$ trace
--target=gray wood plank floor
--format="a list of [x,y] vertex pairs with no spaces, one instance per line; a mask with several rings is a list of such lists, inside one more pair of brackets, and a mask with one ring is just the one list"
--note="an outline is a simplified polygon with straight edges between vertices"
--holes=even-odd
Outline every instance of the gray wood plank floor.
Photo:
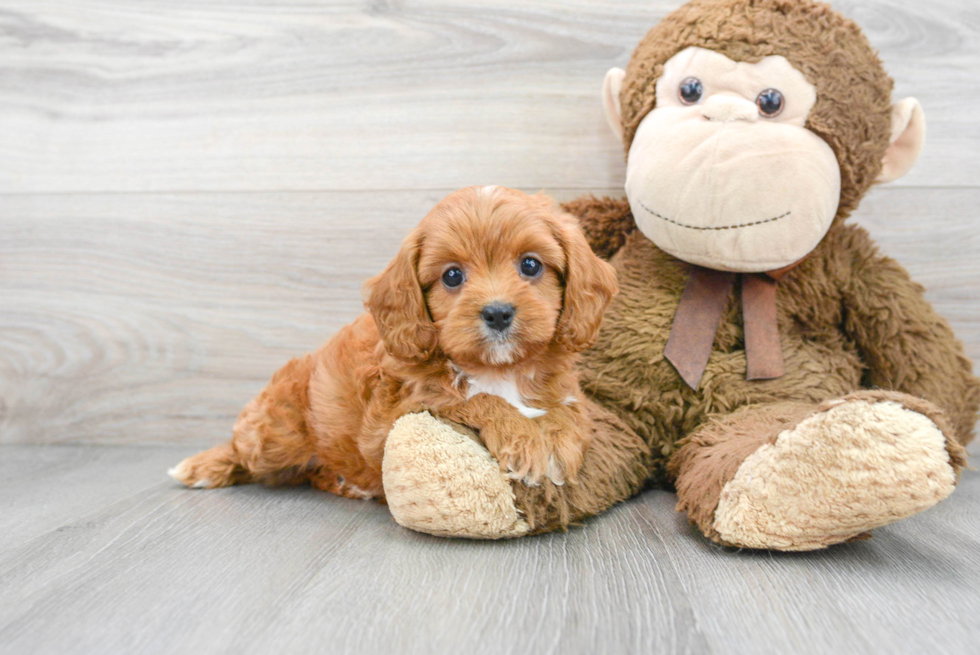
[[673,509],[674,494],[653,489],[568,533],[492,543],[434,538],[400,529],[381,504],[340,498],[308,488],[276,489],[248,486],[212,491],[185,490],[162,477],[162,470],[191,451],[177,447],[0,446],[0,492],[5,507],[0,523],[0,653],[473,653],[828,653],[832,652],[975,653],[980,635],[976,614],[980,605],[980,473],[968,471],[953,498],[920,516],[876,532],[874,539],[807,555],[741,552],[719,548],[699,537]]
[[[674,495],[654,489],[569,533],[493,544],[431,538],[398,528],[384,507],[303,489],[238,488],[204,493],[179,489],[162,472],[193,451],[226,438],[240,408],[284,361],[315,346],[360,311],[359,284],[386,264],[403,235],[439,198],[461,185],[495,183],[572,198],[587,192],[622,195],[623,155],[602,117],[598,92],[606,69],[624,65],[640,36],[681,0],[478,0],[473,2],[376,0],[0,0],[0,654],[229,652],[364,653],[775,653],[980,651],[980,476],[970,470],[953,498],[923,515],[877,532],[875,539],[802,556],[728,551],[704,542],[673,509]],[[915,95],[925,107],[930,131],[922,158],[906,179],[871,192],[855,218],[926,287],[928,296],[955,327],[973,360],[980,358],[980,119],[980,5],[972,0],[835,0],[832,4],[861,23],[896,82],[896,96]]]

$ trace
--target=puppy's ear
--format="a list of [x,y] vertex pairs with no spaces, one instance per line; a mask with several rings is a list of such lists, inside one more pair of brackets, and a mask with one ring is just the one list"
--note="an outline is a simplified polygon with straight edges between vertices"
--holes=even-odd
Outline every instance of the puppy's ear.
[[552,204],[554,229],[566,255],[565,283],[563,305],[556,332],[556,339],[574,353],[585,350],[595,343],[605,309],[618,291],[616,273],[612,266],[594,254],[575,218]]
[[423,235],[416,229],[405,239],[397,255],[381,274],[367,281],[364,287],[365,304],[374,319],[387,352],[394,357],[405,360],[424,361],[431,356],[437,346],[437,332],[431,320],[417,274],[417,266]]

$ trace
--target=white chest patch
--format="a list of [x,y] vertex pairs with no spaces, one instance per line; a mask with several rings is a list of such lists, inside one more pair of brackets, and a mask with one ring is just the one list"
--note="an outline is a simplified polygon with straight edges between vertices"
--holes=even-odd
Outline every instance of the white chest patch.
[[516,408],[524,416],[532,419],[545,415],[548,411],[527,406],[519,392],[514,375],[502,375],[498,376],[482,375],[471,375],[463,373],[464,377],[468,383],[467,399],[481,393],[486,393],[500,397]]

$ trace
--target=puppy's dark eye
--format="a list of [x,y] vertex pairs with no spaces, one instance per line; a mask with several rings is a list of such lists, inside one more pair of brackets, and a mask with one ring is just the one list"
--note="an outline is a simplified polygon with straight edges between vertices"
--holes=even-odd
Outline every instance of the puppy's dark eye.
[[526,257],[521,261],[520,270],[521,274],[527,277],[535,277],[541,273],[543,267],[540,261],[532,257]]
[[457,267],[452,267],[445,271],[442,277],[442,281],[445,286],[449,288],[455,288],[459,286],[463,283],[464,279],[463,273],[461,269]]
[[774,117],[783,111],[784,103],[784,98],[780,91],[770,88],[761,92],[757,98],[756,103],[761,114],[767,117]]
[[690,77],[683,80],[679,88],[679,98],[683,104],[692,105],[698,102],[701,98],[703,94],[703,86],[700,80],[694,77]]

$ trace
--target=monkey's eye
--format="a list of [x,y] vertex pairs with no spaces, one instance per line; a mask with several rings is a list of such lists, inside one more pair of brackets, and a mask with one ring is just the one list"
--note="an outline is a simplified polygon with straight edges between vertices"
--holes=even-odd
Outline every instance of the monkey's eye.
[[531,277],[532,278],[537,276],[542,272],[543,267],[540,261],[532,257],[526,257],[521,261],[520,270],[521,274],[527,277]]
[[683,104],[692,105],[698,102],[701,98],[703,94],[703,86],[700,80],[694,77],[688,77],[682,81],[679,90],[679,98]]
[[442,283],[448,288],[455,288],[460,286],[464,280],[464,276],[462,270],[457,267],[452,267],[445,271],[442,276]]
[[780,91],[771,88],[762,91],[755,100],[761,114],[767,117],[775,117],[783,110],[784,104],[784,98]]

